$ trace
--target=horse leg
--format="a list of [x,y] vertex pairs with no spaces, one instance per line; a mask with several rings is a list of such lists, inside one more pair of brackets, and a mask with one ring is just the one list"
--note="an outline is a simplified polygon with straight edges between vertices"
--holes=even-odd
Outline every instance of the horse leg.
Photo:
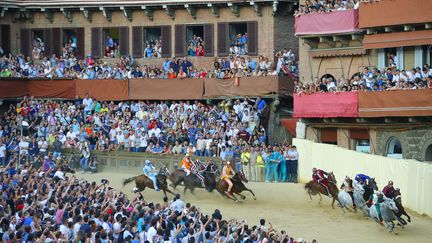
[[309,200],[310,203],[312,201],[312,197],[311,192],[312,191],[308,190],[308,194],[310,198],[310,202]]
[[256,200],[256,197],[254,193],[251,189],[247,188],[246,187],[246,191],[248,191],[253,195],[253,199]]
[[410,217],[406,212],[405,209],[402,213],[403,216],[404,214],[407,218],[408,222],[411,222],[411,218]]
[[242,200],[245,200],[246,198],[247,197],[242,194],[238,192],[236,192],[234,193],[240,196]]
[[322,198],[321,193],[318,193],[318,194],[320,198],[319,202],[318,203],[320,206],[321,204]]

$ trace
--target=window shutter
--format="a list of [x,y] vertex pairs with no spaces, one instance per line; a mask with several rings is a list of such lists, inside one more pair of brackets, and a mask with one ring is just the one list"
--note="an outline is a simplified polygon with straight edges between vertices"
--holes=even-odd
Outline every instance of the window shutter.
[[250,55],[254,56],[258,55],[258,24],[256,21],[252,21],[247,23],[248,39],[248,55]]
[[125,56],[123,55],[128,55],[130,54],[129,49],[129,28],[127,27],[120,27],[119,30],[119,37],[120,51],[120,55]]
[[167,26],[161,26],[161,40],[162,48],[161,53],[162,57],[171,57],[172,50],[171,41],[171,26],[169,25]]
[[228,38],[228,24],[226,23],[218,23],[218,37],[217,41],[218,53],[219,56],[227,56],[228,54],[228,44],[227,40]]
[[329,143],[337,142],[337,129],[335,128],[323,128],[321,129],[320,130],[320,137],[321,142],[331,142]]
[[50,57],[52,55],[53,51],[52,33],[52,29],[44,29],[43,34],[44,32],[44,40],[43,40],[45,44],[45,49],[44,56]]
[[185,25],[175,25],[175,56],[180,56],[178,57],[185,56],[186,50],[186,30]]
[[10,41],[11,43],[10,34],[10,25],[1,25],[1,38],[0,42],[5,54],[11,53],[10,52]]
[[91,44],[92,42],[91,49],[91,53],[94,58],[101,58],[101,49],[103,45],[102,43],[101,36],[101,28],[92,28],[91,31]]
[[62,46],[64,45],[62,37],[62,33],[61,28],[53,28],[52,31],[52,52],[56,54],[57,56],[58,57],[62,55]]
[[141,26],[134,26],[136,27],[132,27],[132,54],[134,58],[139,58],[143,57],[143,27]]
[[214,40],[213,42],[214,36],[214,29],[213,24],[205,24],[204,27],[204,46],[205,56],[214,56]]
[[[85,36],[84,32],[86,30],[83,28],[76,28],[77,47],[77,49],[76,54],[78,59],[84,59],[85,47]],[[101,43],[100,44],[101,46]]]
[[30,45],[31,47],[30,36],[30,30],[28,29],[21,29],[20,38],[21,49],[21,53],[27,57],[31,56]]

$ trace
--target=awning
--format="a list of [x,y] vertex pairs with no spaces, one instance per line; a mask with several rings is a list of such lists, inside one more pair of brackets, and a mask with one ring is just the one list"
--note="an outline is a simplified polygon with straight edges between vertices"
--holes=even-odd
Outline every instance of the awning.
[[366,35],[363,40],[364,48],[369,49],[373,49],[388,48],[405,46],[428,45],[432,43],[432,30],[423,30],[419,31],[401,32],[378,34],[370,35]]
[[363,48],[342,48],[340,49],[333,49],[313,50],[309,51],[310,58],[311,57],[315,58],[322,57],[329,57],[348,56],[356,56],[365,55],[367,51]]
[[296,131],[297,119],[293,118],[286,118],[284,119],[280,119],[280,121],[283,127],[287,129],[290,134],[294,137],[296,136]]

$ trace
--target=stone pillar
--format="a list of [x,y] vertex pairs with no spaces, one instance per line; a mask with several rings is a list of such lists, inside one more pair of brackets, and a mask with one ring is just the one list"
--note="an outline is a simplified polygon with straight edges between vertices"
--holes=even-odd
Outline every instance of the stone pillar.
[[317,129],[309,126],[307,126],[306,129],[306,139],[309,140],[313,141],[314,142],[320,142],[319,139],[319,133]]
[[385,66],[385,60],[386,58],[384,49],[378,49],[377,52],[377,65],[378,69],[382,70]]
[[424,63],[423,56],[423,50],[422,46],[415,46],[414,55],[414,66],[417,67],[422,67],[423,63]]
[[349,129],[338,128],[337,131],[337,144],[338,146],[343,148],[350,149],[350,140]]
[[377,150],[377,133],[375,129],[371,129],[370,128],[369,133],[370,139],[369,137],[370,143],[370,154],[376,154],[380,152],[375,150]]
[[397,49],[396,54],[397,64],[398,64],[397,68],[401,70],[404,69],[404,48],[402,47],[397,47],[399,48],[395,48]]

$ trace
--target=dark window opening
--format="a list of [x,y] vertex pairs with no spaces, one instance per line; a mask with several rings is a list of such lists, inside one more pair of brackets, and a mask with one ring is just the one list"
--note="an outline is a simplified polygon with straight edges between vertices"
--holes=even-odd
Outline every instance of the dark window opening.
[[119,51],[119,41],[120,37],[119,30],[118,28],[109,28],[107,29],[103,29],[104,49],[104,57],[112,58],[121,56],[120,55]]
[[204,26],[202,25],[194,25],[192,26],[187,26],[186,29],[187,55],[190,56],[204,56],[204,40],[203,42],[204,36]]
[[394,138],[396,137],[392,137],[388,140],[387,147],[387,157],[397,158],[398,159],[402,159],[402,146],[399,140],[400,139]]
[[388,67],[397,67],[396,62],[397,62],[396,58],[397,52],[396,48],[386,48],[384,49],[385,55],[385,66]]
[[44,31],[42,30],[32,30],[32,55],[33,59],[37,60],[40,59],[44,56],[46,47],[44,39]]
[[425,159],[425,161],[432,161],[432,144],[431,145],[430,144],[426,150]]
[[143,36],[144,50],[144,57],[150,58],[151,57],[161,57],[162,50],[161,39],[161,27],[150,27],[148,28],[144,28]]
[[245,21],[244,23],[233,23],[229,24],[229,41],[230,51],[229,49],[230,54],[247,54],[248,50],[248,25]]

